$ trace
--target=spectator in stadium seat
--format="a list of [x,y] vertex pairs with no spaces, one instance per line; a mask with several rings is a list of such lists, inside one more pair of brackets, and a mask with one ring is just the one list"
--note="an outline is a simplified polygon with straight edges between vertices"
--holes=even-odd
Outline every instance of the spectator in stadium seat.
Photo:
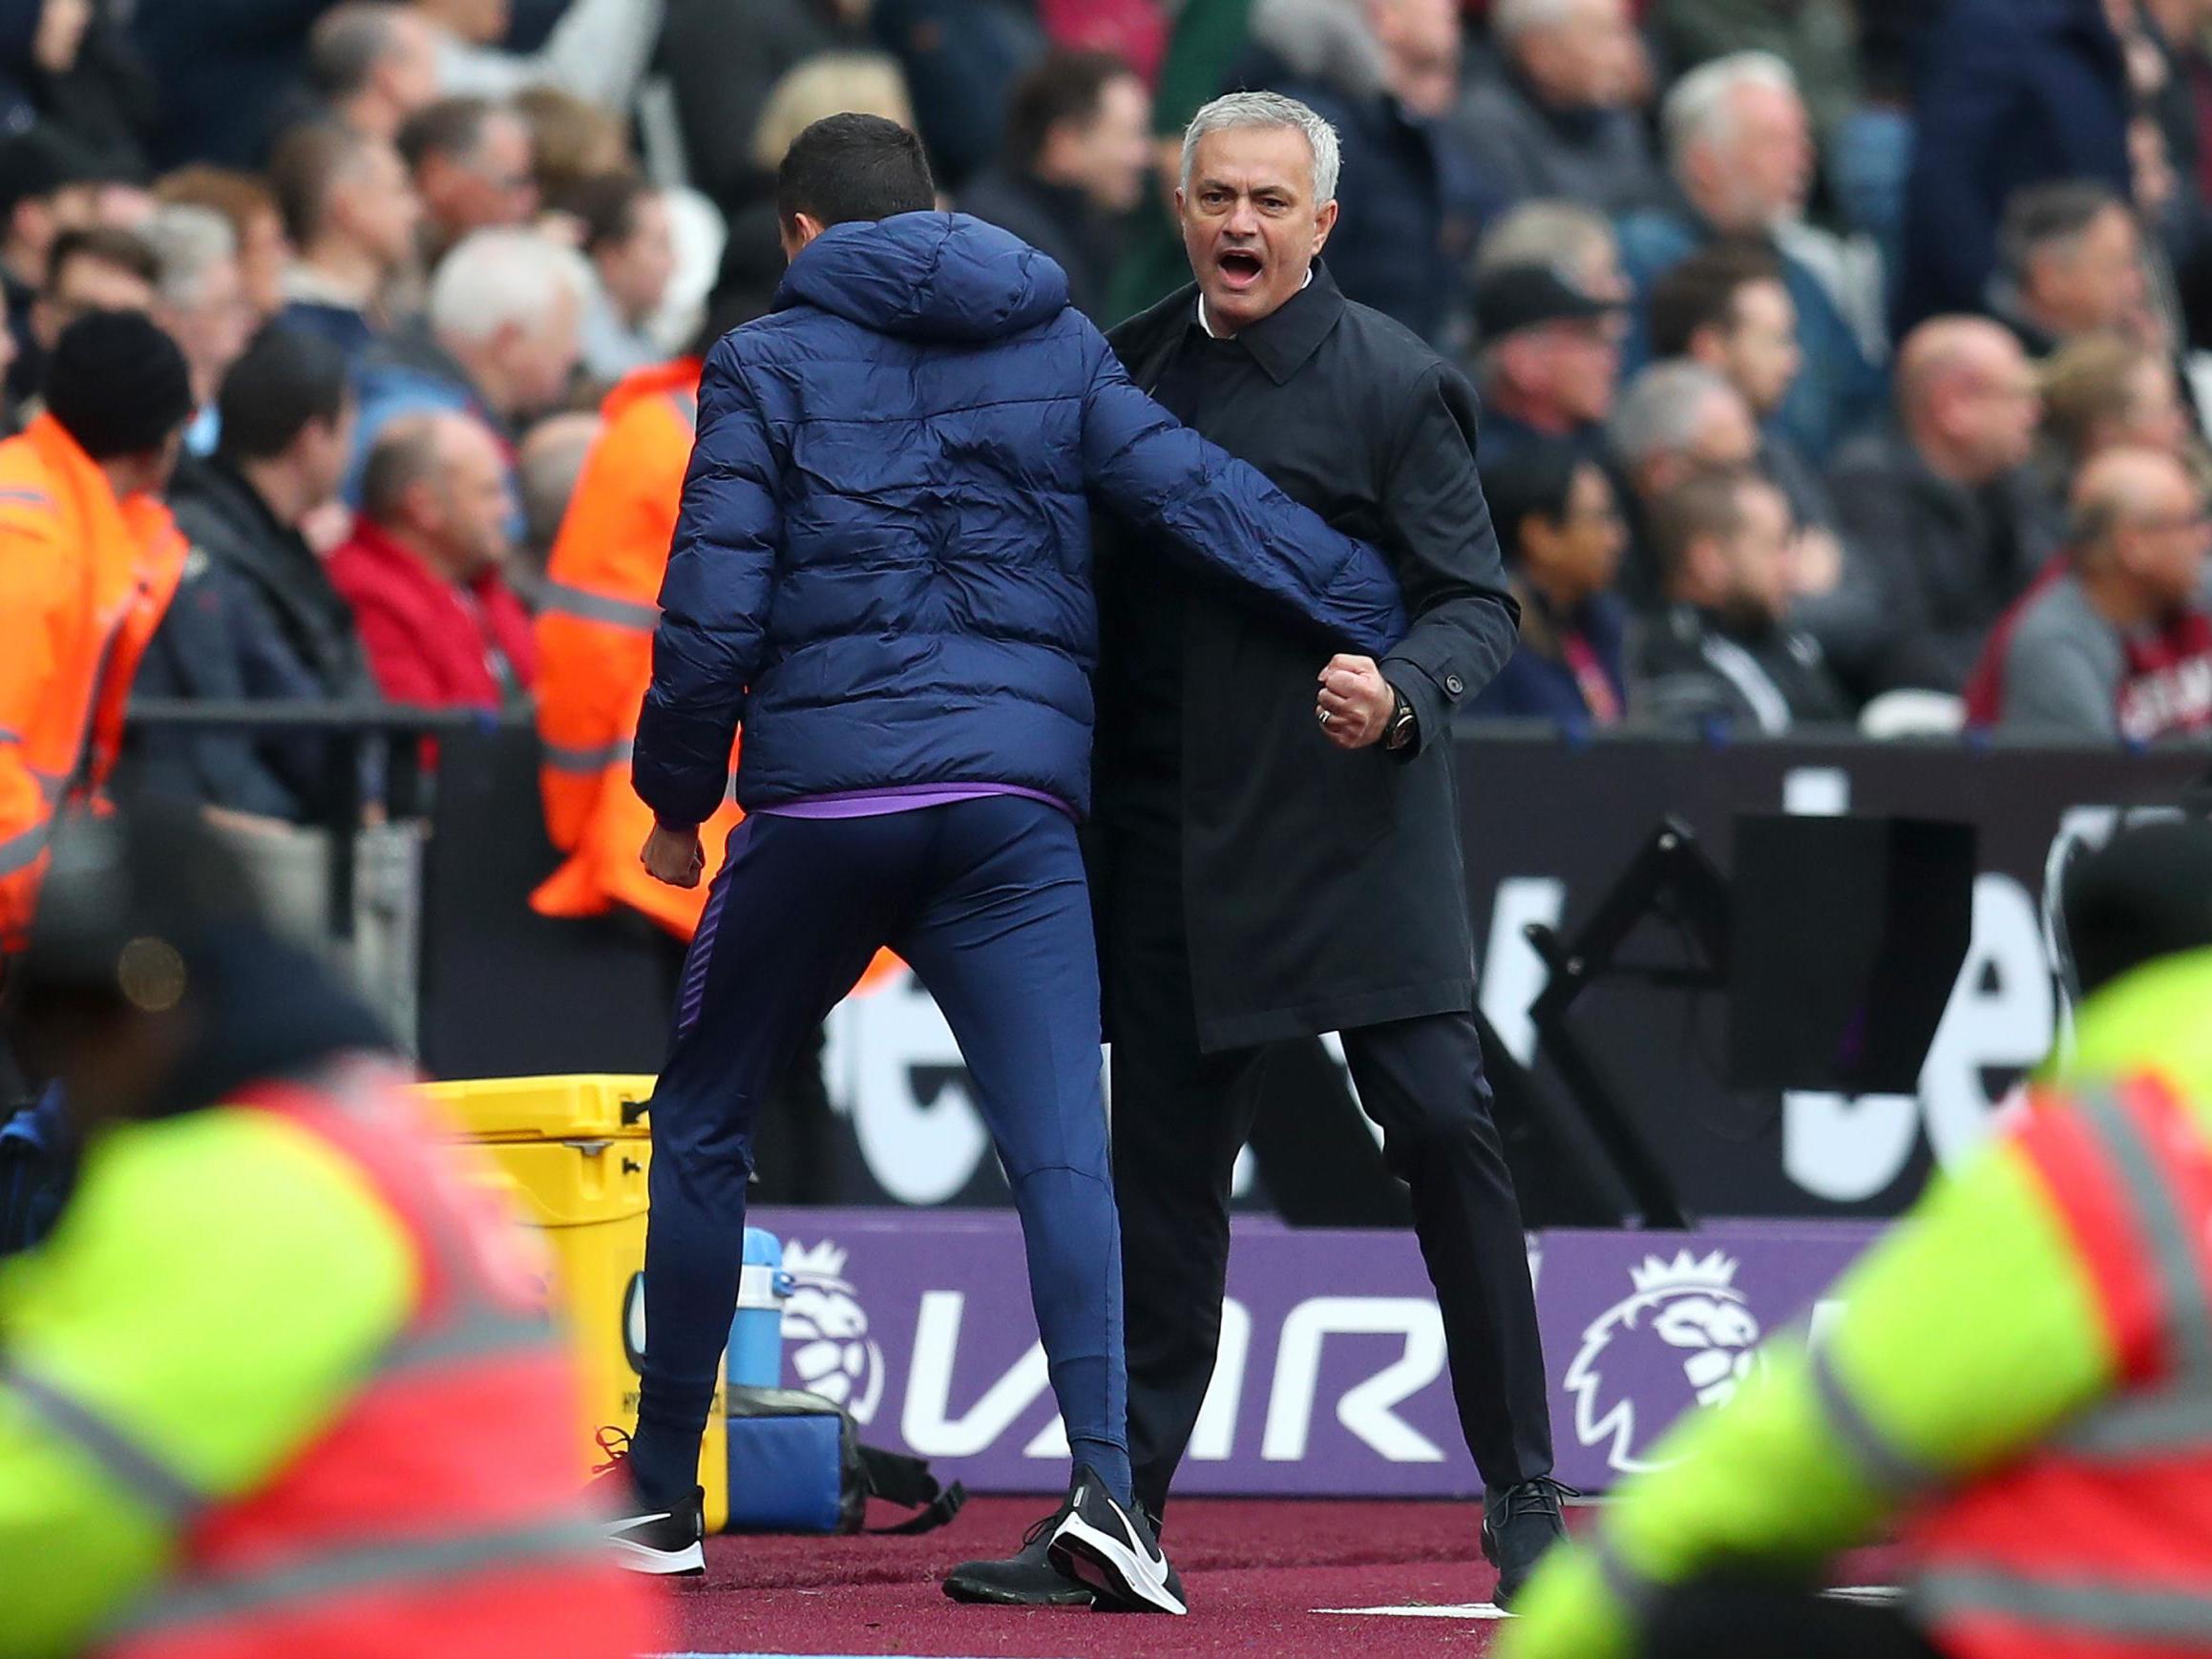
[[1680,72],[1734,52],[1753,50],[1770,52],[1790,66],[1821,135],[1833,139],[1859,104],[1858,24],[1852,0],[1665,0],[1654,10],[1655,34],[1666,60]]
[[1666,724],[1722,720],[1773,736],[1805,724],[1848,721],[1851,708],[1813,639],[1789,627],[1788,617],[1796,596],[1791,512],[1780,489],[1749,468],[1694,473],[1660,497],[1653,513],[1654,538],[1663,570],[1665,611],[1639,641],[1632,672],[1633,706],[1641,717]]
[[2045,471],[2058,485],[2060,494],[2087,462],[2111,448],[2149,449],[2182,458],[2194,457],[2201,444],[2171,359],[2158,349],[2117,335],[2098,333],[2079,338],[2058,350],[2044,367],[2041,378],[2044,403],[2043,436],[2050,451]]
[[2135,213],[2126,200],[2098,182],[2063,181],[2025,188],[2008,202],[1998,238],[1998,267],[1990,284],[1986,309],[2013,331],[2031,358],[2042,359],[2071,341],[2092,332],[2113,331],[2148,342],[2159,332],[2151,315],[2143,245]]
[[[486,420],[510,444],[531,417],[553,410],[564,395],[578,359],[580,319],[593,284],[589,267],[579,254],[533,231],[491,230],[477,233],[450,253],[432,277],[427,316],[369,349],[355,363],[362,406],[356,453],[362,463],[387,422],[403,414],[439,410],[471,412]],[[348,498],[357,499],[358,470]]]
[[531,88],[516,95],[511,104],[530,132],[533,175],[540,204],[540,226],[558,203],[594,180],[609,175],[635,171],[636,165],[625,124],[603,108],[553,88]]
[[1585,455],[1595,456],[1602,450],[1605,422],[1612,410],[1620,375],[1620,341],[1625,328],[1622,304],[1611,296],[1578,287],[1552,265],[1524,264],[1500,267],[1484,276],[1477,291],[1476,310],[1480,340],[1475,374],[1483,396],[1480,440],[1483,464],[1491,469],[1510,463],[1524,448],[1562,441]]
[[5,292],[8,326],[14,338],[21,380],[11,377],[10,391],[20,398],[35,382],[38,346],[32,330],[31,307],[47,279],[49,258],[56,238],[66,230],[88,226],[95,221],[96,184],[101,173],[95,159],[53,128],[38,126],[0,140],[0,288]]
[[298,126],[280,138],[271,159],[269,178],[298,258],[284,275],[284,323],[322,334],[354,358],[390,329],[394,290],[413,268],[420,205],[397,151],[390,142],[329,122]]
[[242,277],[237,245],[228,222],[213,210],[190,205],[163,206],[144,227],[143,239],[156,256],[158,273],[151,315],[183,350],[191,371],[197,416],[187,434],[187,450],[198,456],[214,452],[219,425],[216,396],[228,370],[244,348],[256,321]]
[[[143,695],[213,701],[314,702],[372,700],[375,694],[351,614],[301,529],[315,512],[335,499],[350,452],[354,406],[345,355],[328,341],[280,325],[261,333],[226,375],[221,391],[221,439],[213,458],[180,467],[170,496],[179,526],[194,549],[177,596],[149,651],[137,686]],[[295,823],[324,821],[331,808],[328,746],[325,738],[222,732],[183,734],[158,730],[143,734],[134,748],[138,777],[153,788],[227,810]]]
[[1257,0],[1252,13],[1252,56],[1246,61],[1243,84],[1283,92],[1307,104],[1338,129],[1342,144],[1341,213],[1327,262],[1345,297],[1382,311],[1428,340],[1440,341],[1464,301],[1462,274],[1481,219],[1497,204],[1495,192],[1459,134],[1444,120],[1457,94],[1461,45],[1459,17],[1451,0],[1365,0],[1354,7],[1335,0]]
[[1794,306],[1773,251],[1754,242],[1712,243],[1660,279],[1651,300],[1653,344],[1662,358],[1680,356],[1726,377],[1759,423],[1759,469],[1781,487],[1792,507],[1798,595],[1792,620],[1822,642],[1859,651],[1877,624],[1870,575],[1838,534],[1836,510],[1824,475],[1797,446],[1777,416],[1801,365]]
[[347,0],[319,18],[309,37],[307,75],[309,85],[334,121],[368,138],[393,142],[408,120],[436,98],[438,90],[434,37],[418,12],[397,0]]
[[[1754,238],[1775,249],[1797,314],[1798,338],[1804,361],[1777,418],[1807,455],[1819,462],[1875,406],[1883,379],[1832,290],[1815,268],[1784,248],[1778,238],[1801,217],[1813,181],[1816,158],[1805,109],[1787,65],[1766,53],[1740,52],[1707,63],[1679,80],[1664,101],[1663,124],[1669,165],[1680,197],[1677,205],[1630,214],[1620,224],[1622,257],[1640,298],[1647,302],[1659,277],[1699,247],[1721,238]],[[1633,365],[1649,354],[1648,341],[1633,336],[1629,361]]]
[[525,536],[506,573],[509,584],[534,614],[538,609],[550,556],[588,458],[608,422],[598,411],[577,411],[549,416],[534,425],[518,446],[516,472]]
[[1638,609],[1650,609],[1659,601],[1662,575],[1652,515],[1657,502],[1692,474],[1704,470],[1743,470],[1757,462],[1759,432],[1749,406],[1721,374],[1698,364],[1672,359],[1647,367],[1621,393],[1607,428],[1607,448],[1617,475],[1625,485],[1624,503],[1631,531],[1631,549],[1621,576],[1621,591]]
[[20,397],[33,396],[41,388],[47,356],[69,325],[93,310],[148,310],[153,304],[160,269],[152,250],[142,239],[127,231],[101,226],[65,231],[55,240],[48,262],[46,282],[29,311],[33,350],[19,358],[16,366],[23,387]]
[[2028,462],[2041,408],[2033,371],[2012,334],[1984,318],[1931,319],[1906,340],[1897,358],[1897,422],[1864,435],[1840,453],[1829,474],[1843,537],[1866,561],[1879,591],[1883,632],[1859,672],[1869,693],[1906,687],[1959,692],[1989,629],[2056,547],[2060,535]]
[[1526,446],[1508,466],[1487,471],[1484,487],[1522,615],[1514,655],[1474,703],[1475,714],[1504,718],[1541,718],[1569,728],[1616,724],[1625,712],[1628,697],[1622,658],[1627,609],[1612,589],[1628,538],[1612,483],[1601,466],[1567,444],[1551,442]]
[[432,412],[391,422],[370,450],[354,536],[328,560],[329,578],[352,608],[377,684],[389,699],[405,704],[497,710],[526,697],[535,680],[535,653],[527,613],[504,580],[503,568],[513,550],[507,528],[516,514],[507,457],[496,435],[474,416]]
[[241,282],[256,326],[273,319],[283,307],[283,277],[293,252],[273,196],[264,178],[259,175],[196,164],[161,178],[154,187],[155,200],[162,205],[188,205],[208,209],[221,216],[230,227],[236,247]]
[[1124,61],[1106,52],[1055,50],[1029,70],[1010,94],[1002,161],[966,184],[958,200],[960,210],[1008,230],[1056,260],[1069,279],[1071,303],[1102,327],[1117,320],[1106,314],[1107,285],[1121,250],[1121,223],[1145,199],[1152,158],[1148,135],[1149,98],[1144,84]]
[[1581,201],[1613,215],[1654,203],[1664,184],[1635,103],[1635,56],[1642,52],[1623,0],[1499,0],[1489,25],[1500,52],[1498,64],[1461,98],[1452,119],[1466,148],[1506,200],[1559,197]]
[[415,114],[401,130],[397,142],[425,212],[420,233],[426,265],[435,265],[446,252],[476,230],[526,224],[539,206],[530,129],[514,110],[477,97],[444,98]]
[[661,312],[675,268],[676,255],[669,206],[664,194],[634,174],[610,174],[587,182],[557,205],[574,215],[580,227],[580,246],[597,278],[580,330],[583,369],[598,381],[610,382],[666,356],[646,327]]
[[2212,730],[2212,615],[2206,611],[2204,586],[2212,532],[2203,485],[2169,452],[2123,448],[2106,452],[2086,466],[2074,493],[2065,565],[2060,575],[2035,591],[1992,647],[1996,725],[2007,732],[2039,737],[2142,742]]
[[1895,326],[1899,335],[1938,312],[1972,312],[1986,304],[1988,282],[1997,265],[1999,226],[2008,202],[2025,186],[2064,179],[2094,179],[2124,199],[2133,197],[2133,171],[2128,139],[2130,91],[2121,48],[2107,17],[2105,0],[1947,0],[1921,49],[1914,101],[1917,138],[1906,202],[1905,262],[1896,292]]

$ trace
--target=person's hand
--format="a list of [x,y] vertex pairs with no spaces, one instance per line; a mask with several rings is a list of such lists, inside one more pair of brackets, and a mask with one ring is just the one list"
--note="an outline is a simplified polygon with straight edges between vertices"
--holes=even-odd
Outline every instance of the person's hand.
[[1372,657],[1342,654],[1334,657],[1320,674],[1317,709],[1318,721],[1330,741],[1341,748],[1355,750],[1379,743],[1385,734],[1395,707],[1396,695]]
[[656,824],[641,852],[642,861],[649,875],[662,883],[683,889],[697,888],[702,877],[705,860],[703,844],[697,830],[677,830]]

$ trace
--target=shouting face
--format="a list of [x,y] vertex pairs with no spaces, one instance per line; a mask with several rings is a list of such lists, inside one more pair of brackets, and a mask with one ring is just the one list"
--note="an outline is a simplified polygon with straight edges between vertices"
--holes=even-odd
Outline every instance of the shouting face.
[[1217,333],[1231,334],[1272,314],[1302,286],[1336,220],[1337,202],[1316,200],[1313,154],[1303,134],[1291,127],[1229,128],[1205,135],[1192,151],[1188,178],[1176,199],[1189,261],[1198,281],[1209,322]]

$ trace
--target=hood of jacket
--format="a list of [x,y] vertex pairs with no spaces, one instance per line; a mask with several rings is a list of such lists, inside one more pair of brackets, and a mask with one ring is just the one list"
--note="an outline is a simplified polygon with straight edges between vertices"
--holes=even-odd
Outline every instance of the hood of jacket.
[[1067,278],[1056,262],[1009,233],[965,215],[932,212],[832,226],[805,248],[791,263],[776,295],[775,310],[811,304],[877,333],[909,340],[980,343],[1024,332],[1058,315],[1068,303]]

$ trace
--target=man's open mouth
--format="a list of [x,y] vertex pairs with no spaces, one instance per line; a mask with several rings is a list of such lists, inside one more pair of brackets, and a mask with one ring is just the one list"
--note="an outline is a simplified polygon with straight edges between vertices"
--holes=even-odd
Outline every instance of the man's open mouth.
[[1232,250],[1219,256],[1217,266],[1226,284],[1233,290],[1243,290],[1256,284],[1264,268],[1264,261],[1257,253],[1241,250]]

